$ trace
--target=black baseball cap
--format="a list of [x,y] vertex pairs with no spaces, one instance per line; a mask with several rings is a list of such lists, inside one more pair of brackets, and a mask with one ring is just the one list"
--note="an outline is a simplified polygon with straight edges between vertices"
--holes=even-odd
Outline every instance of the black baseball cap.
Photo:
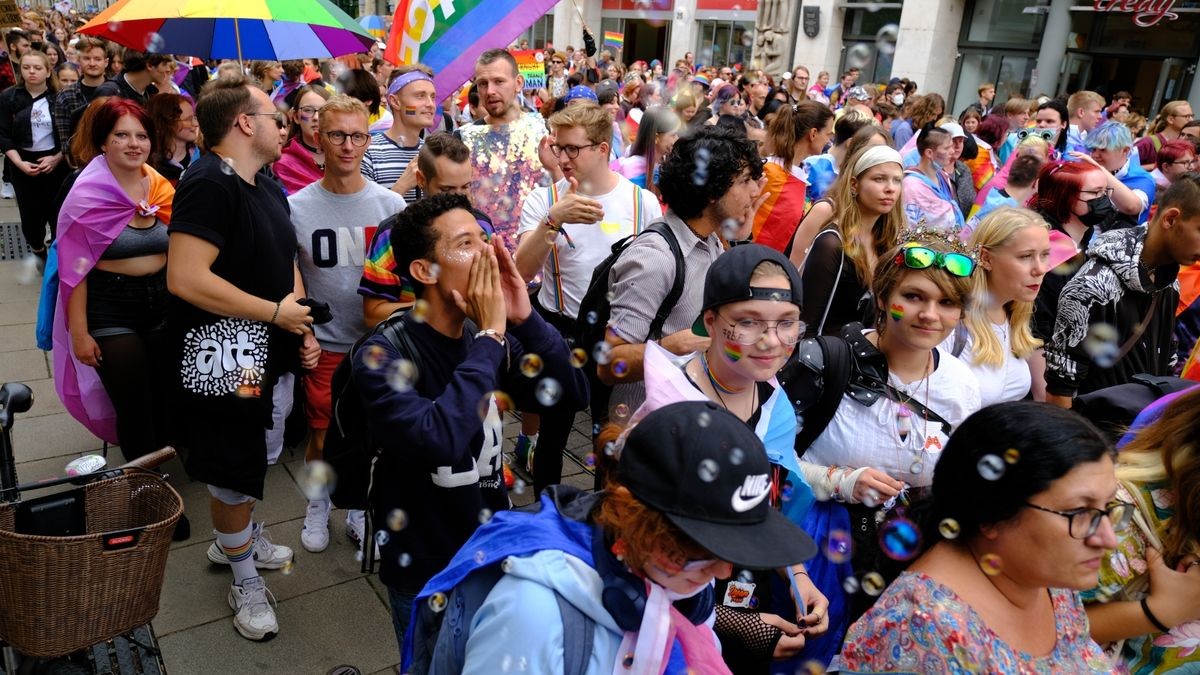
[[685,401],[665,406],[648,414],[631,431],[620,454],[617,470],[618,479],[640,501],[660,512],[679,529],[718,558],[741,568],[770,569],[785,567],[812,558],[818,550],[810,536],[769,504],[772,470],[762,442],[747,424],[717,404],[707,401]]
[[[756,299],[789,302],[799,307],[802,300],[801,278],[798,271],[789,259],[777,250],[758,244],[744,244],[731,248],[716,259],[710,266],[706,274],[703,296],[703,306],[692,327],[692,333],[701,336],[708,336],[703,319],[704,311],[727,304]],[[766,261],[775,262],[785,269],[791,290],[754,288],[750,284],[750,279],[756,267]]]

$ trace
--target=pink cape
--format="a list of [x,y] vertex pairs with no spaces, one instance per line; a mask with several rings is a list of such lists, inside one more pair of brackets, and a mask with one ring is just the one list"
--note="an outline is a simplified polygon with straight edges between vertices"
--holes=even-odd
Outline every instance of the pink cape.
[[322,179],[324,174],[313,159],[309,151],[299,142],[298,137],[294,137],[283,146],[281,157],[272,166],[273,171],[282,183],[289,194],[294,194],[305,187]]
[[[55,388],[66,410],[98,438],[117,444],[116,413],[95,369],[80,362],[75,356],[67,324],[69,302],[74,290],[93,268],[105,250],[134,216],[137,206],[112,175],[102,153],[91,161],[77,179],[61,209],[58,221],[57,249],[59,258],[59,304],[54,316],[53,349]],[[169,223],[174,189],[169,182],[148,165],[143,165],[143,173],[150,178],[149,203],[158,207],[157,216],[165,223]]]

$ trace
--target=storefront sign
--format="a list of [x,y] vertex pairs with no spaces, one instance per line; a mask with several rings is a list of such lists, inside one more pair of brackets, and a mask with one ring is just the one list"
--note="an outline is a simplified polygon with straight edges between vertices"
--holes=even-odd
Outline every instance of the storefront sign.
[[1094,0],[1094,8],[1097,12],[1128,13],[1133,15],[1132,19],[1135,25],[1142,27],[1152,27],[1164,19],[1173,20],[1180,18],[1178,14],[1172,11],[1177,0]]

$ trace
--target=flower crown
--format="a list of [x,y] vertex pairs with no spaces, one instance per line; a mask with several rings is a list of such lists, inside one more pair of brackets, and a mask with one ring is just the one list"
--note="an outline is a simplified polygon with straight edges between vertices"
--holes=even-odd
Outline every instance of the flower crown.
[[977,262],[979,250],[978,246],[972,248],[967,246],[956,233],[951,233],[941,228],[926,227],[924,217],[914,225],[900,231],[896,241],[896,245],[913,244],[932,240],[946,245],[950,251],[966,255]]

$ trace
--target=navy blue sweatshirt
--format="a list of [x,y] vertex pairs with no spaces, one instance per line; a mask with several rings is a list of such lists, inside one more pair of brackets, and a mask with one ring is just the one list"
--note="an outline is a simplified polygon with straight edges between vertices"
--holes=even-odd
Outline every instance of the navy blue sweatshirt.
[[[383,451],[374,471],[372,498],[375,527],[388,533],[388,542],[381,547],[381,581],[397,590],[415,594],[446,565],[487,515],[510,507],[502,472],[502,411],[484,402],[486,419],[481,418],[481,403],[491,392],[504,391],[519,410],[545,414],[548,408],[539,403],[534,391],[550,377],[557,383],[562,395],[555,411],[584,409],[589,398],[585,372],[570,365],[569,345],[535,311],[523,325],[508,327],[507,350],[492,338],[475,339],[471,334],[452,339],[405,314],[399,326],[409,334],[420,355],[421,368],[413,388],[399,392],[389,381],[389,367],[379,367],[378,346],[387,352],[386,364],[399,356],[384,335],[372,336],[356,353],[352,374],[366,409],[368,438]],[[519,362],[526,353],[540,355],[545,367],[535,379],[520,373]],[[399,508],[408,516],[405,528],[394,532],[387,528],[388,515]]]

